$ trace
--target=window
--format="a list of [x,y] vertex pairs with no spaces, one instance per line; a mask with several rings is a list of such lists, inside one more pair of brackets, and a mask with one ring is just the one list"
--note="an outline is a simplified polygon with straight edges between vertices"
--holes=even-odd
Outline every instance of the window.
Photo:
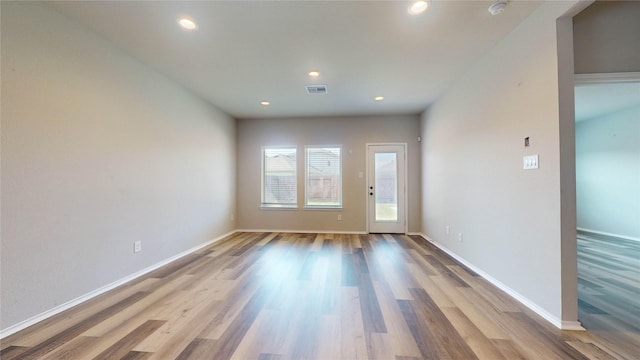
[[305,194],[305,206],[312,208],[342,208],[342,188],[341,165],[341,147],[306,147]]
[[297,207],[297,189],[296,156],[296,148],[268,148],[264,147],[262,157],[263,162],[262,167],[262,201],[261,206],[266,207]]

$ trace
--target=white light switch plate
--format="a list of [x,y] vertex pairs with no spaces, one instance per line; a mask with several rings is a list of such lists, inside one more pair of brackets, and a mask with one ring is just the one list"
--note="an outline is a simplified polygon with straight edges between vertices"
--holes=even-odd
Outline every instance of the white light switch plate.
[[533,155],[525,156],[523,158],[523,169],[529,170],[530,169],[538,169],[539,165],[538,154]]

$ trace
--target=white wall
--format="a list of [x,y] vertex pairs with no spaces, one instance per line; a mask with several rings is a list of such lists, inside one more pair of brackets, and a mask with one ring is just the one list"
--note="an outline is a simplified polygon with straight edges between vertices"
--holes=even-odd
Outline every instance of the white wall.
[[577,122],[576,127],[576,176],[578,228],[580,228],[640,239],[640,106],[593,119]]
[[[556,20],[567,12],[576,2],[546,2],[485,57],[479,61],[422,116],[421,129],[423,138],[422,161],[423,232],[429,237],[518,294],[541,313],[558,325],[563,321],[574,323],[577,319],[576,276],[567,282],[563,272],[575,272],[575,249],[571,255],[570,246],[563,246],[561,215],[566,211],[561,205],[561,178],[560,113],[573,108],[573,100],[562,101],[558,89],[564,78],[559,77],[559,67],[572,62],[572,57],[559,53]],[[526,171],[522,169],[522,156],[539,154],[540,169]],[[561,36],[570,41],[571,26],[563,26],[570,32]],[[524,148],[524,137],[530,137],[530,147]],[[572,99],[571,94],[563,94],[562,99]],[[445,226],[450,226],[450,236],[445,233]],[[463,243],[458,240],[458,233],[463,233]],[[563,269],[563,262],[574,265]]]
[[[2,130],[1,329],[6,328],[235,229],[230,217],[235,203],[235,121],[173,82],[128,56],[101,38],[40,4],[2,1]],[[134,240],[142,240],[143,252],[132,254]]]

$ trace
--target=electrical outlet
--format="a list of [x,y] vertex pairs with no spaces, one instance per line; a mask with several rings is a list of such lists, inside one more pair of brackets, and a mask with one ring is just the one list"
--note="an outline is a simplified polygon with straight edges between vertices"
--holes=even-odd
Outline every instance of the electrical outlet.
[[463,235],[464,234],[460,233],[458,235],[459,242],[462,243],[463,241]]
[[137,253],[141,251],[141,241],[135,241],[134,244],[134,253]]
[[340,221],[342,221],[342,215],[340,214],[337,215],[337,220]]
[[448,235],[450,234],[450,226],[447,225],[445,228],[445,232],[447,236]]

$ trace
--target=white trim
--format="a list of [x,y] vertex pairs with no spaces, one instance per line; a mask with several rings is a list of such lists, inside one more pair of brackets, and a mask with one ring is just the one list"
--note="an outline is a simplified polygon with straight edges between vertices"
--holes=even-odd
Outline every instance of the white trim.
[[319,205],[307,205],[303,207],[303,211],[340,211],[344,209],[342,205],[331,206],[325,205],[317,206]]
[[256,233],[261,232],[284,233],[290,233],[311,234],[315,233],[324,234],[350,234],[365,235],[368,233],[365,231],[351,231],[335,230],[331,231],[323,230],[293,230],[287,229],[289,230],[275,229],[238,229],[237,232],[241,232]]
[[583,331],[585,330],[578,321],[563,321],[539,306],[527,298],[491,276],[456,254],[452,251],[433,240],[421,232],[419,235],[467,267],[472,270],[497,287],[530,309],[561,330],[578,330]]
[[409,181],[408,172],[408,143],[402,143],[404,150],[404,209],[404,231],[405,235],[408,231],[409,211],[408,209],[409,199],[408,179]]
[[1,330],[0,331],[0,339],[4,338],[28,327],[71,308],[102,294],[117,287],[125,284],[133,280],[159,268],[194,252],[210,245],[237,232],[237,229],[217,237],[204,243],[159,262],[139,271],[90,292],[79,297],[64,303],[44,312]]
[[617,237],[618,238],[635,241],[639,241],[640,243],[640,238],[638,238],[622,235],[611,233],[594,230],[591,229],[581,228],[578,227],[577,230],[589,233],[607,236]]
[[259,206],[259,210],[268,210],[266,211],[280,210],[293,211],[298,210],[300,209],[296,206],[289,206],[277,205],[273,205],[269,206],[263,204]]
[[640,72],[622,72],[618,73],[602,73],[580,74],[574,74],[574,81],[575,85],[601,84],[606,83],[619,83],[636,82],[640,82]]
[[[367,231],[321,231],[299,230],[249,229],[237,229],[229,232],[197,246],[159,262],[151,266],[67,302],[37,315],[1,330],[0,331],[0,340],[28,327],[80,304],[124,284],[194,252],[199,250],[236,233],[243,232],[253,233],[262,232],[297,233],[345,234],[366,235]],[[578,321],[561,321],[523,296],[508,287],[460,257],[445,247],[437,243],[424,234],[419,232],[411,232],[406,235],[416,235],[420,236],[481,276],[550,322],[555,326],[563,330],[577,330],[581,331],[585,330]]]

